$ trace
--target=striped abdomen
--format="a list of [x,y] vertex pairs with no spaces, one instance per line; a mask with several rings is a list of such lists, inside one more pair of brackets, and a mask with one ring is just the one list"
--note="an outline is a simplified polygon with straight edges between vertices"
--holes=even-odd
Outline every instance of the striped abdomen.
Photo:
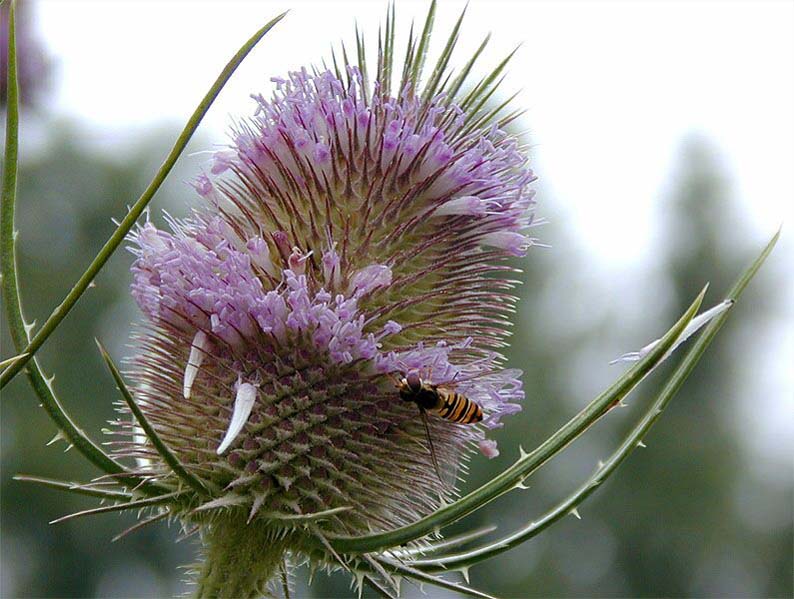
[[438,388],[436,390],[438,401],[435,407],[430,410],[442,418],[460,424],[473,424],[479,422],[483,419],[483,414],[482,410],[478,404],[459,393],[449,390]]

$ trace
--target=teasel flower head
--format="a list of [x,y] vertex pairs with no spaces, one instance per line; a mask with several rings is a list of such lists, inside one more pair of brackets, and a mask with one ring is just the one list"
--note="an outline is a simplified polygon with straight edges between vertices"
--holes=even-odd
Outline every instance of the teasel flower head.
[[[180,497],[175,513],[188,525],[198,525],[207,547],[207,564],[199,579],[206,589],[230,587],[223,571],[266,542],[269,551],[245,558],[250,579],[231,588],[262,587],[284,554],[334,568],[352,563],[323,545],[327,535],[372,533],[410,524],[452,500],[473,450],[492,458],[499,453],[489,433],[520,408],[523,394],[519,371],[504,368],[503,347],[514,302],[511,257],[523,255],[530,245],[533,173],[518,139],[503,130],[512,117],[486,104],[496,85],[493,73],[464,95],[465,73],[453,80],[447,70],[450,46],[426,81],[419,83],[427,36],[411,42],[400,82],[393,86],[394,21],[391,13],[380,47],[376,80],[369,81],[360,37],[358,64],[346,60],[337,68],[300,69],[276,79],[272,97],[254,96],[255,114],[235,125],[229,146],[218,152],[194,184],[202,203],[188,219],[169,219],[165,230],[146,222],[131,236],[133,295],[147,320],[134,337],[135,355],[129,362],[136,400],[164,443],[208,492]],[[483,409],[482,423],[458,424],[401,399],[397,387],[404,376],[462,394]],[[162,482],[175,476],[153,448],[125,424],[122,431],[134,435],[119,453],[138,458],[142,474]]]

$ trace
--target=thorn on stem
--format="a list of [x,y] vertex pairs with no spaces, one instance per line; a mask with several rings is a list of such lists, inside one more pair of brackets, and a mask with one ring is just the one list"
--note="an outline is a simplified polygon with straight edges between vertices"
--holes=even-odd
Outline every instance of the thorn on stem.
[[522,480],[516,483],[514,488],[522,490],[526,490],[530,488],[529,486],[524,483],[522,478]]
[[59,440],[65,440],[65,437],[62,431],[59,430],[55,435],[50,441],[46,443],[46,446],[50,446],[55,443]]

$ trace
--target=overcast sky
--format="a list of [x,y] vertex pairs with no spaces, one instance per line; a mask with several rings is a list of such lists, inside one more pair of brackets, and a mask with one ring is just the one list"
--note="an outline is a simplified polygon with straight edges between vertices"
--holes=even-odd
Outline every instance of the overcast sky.
[[[794,148],[794,2],[503,2],[472,0],[458,56],[464,58],[489,30],[494,36],[485,64],[492,64],[521,42],[504,90],[524,90],[516,103],[529,109],[524,122],[534,142],[533,158],[547,186],[566,207],[594,254],[610,264],[641,261],[652,233],[651,208],[661,193],[681,140],[689,132],[699,132],[718,144],[742,202],[748,206],[753,221],[743,234],[763,239],[792,213]],[[253,106],[247,94],[269,88],[269,77],[327,57],[329,44],[350,33],[355,18],[373,40],[386,2],[261,1],[257,2],[81,2],[54,0],[39,3],[38,14],[44,39],[58,63],[57,108],[92,124],[97,140],[113,135],[134,135],[136,127],[164,120],[184,121],[227,59],[256,28],[284,9],[292,9],[287,18],[264,40],[237,73],[205,121],[205,133],[220,142],[233,116],[250,114]],[[400,1],[397,15],[405,35],[411,18],[422,18],[427,3]],[[441,0],[438,21],[438,38],[443,35],[464,4]]]

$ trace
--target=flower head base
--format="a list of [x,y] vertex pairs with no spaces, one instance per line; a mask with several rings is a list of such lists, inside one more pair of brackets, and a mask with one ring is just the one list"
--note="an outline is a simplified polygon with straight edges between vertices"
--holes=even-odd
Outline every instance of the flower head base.
[[[412,79],[405,79],[394,97],[383,79],[369,87],[359,67],[347,66],[344,73],[298,71],[276,81],[273,99],[256,96],[256,115],[236,127],[230,147],[215,154],[209,175],[201,175],[193,185],[207,204],[187,220],[169,219],[170,232],[146,223],[133,235],[133,296],[148,318],[132,368],[139,404],[178,459],[213,491],[210,498],[195,502],[183,516],[189,520],[233,506],[250,523],[295,540],[289,548],[301,547],[301,535],[364,533],[408,524],[433,511],[454,494],[454,483],[470,450],[478,448],[489,458],[499,454],[494,441],[485,439],[486,430],[501,426],[501,418],[519,410],[523,393],[518,372],[500,367],[506,319],[514,303],[506,258],[523,254],[533,241],[528,236],[534,176],[515,138],[504,132],[493,115],[455,102],[455,93],[419,93]],[[482,424],[457,424],[400,399],[396,383],[406,374],[474,401],[484,412]],[[147,459],[145,470],[153,477],[169,476],[149,446],[134,445],[126,451]]]

